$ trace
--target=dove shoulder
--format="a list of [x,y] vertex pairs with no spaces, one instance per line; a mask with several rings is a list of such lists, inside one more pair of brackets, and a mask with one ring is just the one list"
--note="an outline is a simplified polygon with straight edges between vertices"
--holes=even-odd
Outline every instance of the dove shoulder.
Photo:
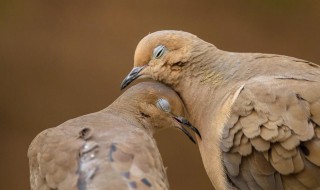
[[252,53],[238,53],[230,52],[219,50],[214,50],[217,51],[214,53],[217,58],[213,57],[213,63],[208,65],[211,65],[211,70],[222,74],[227,82],[231,82],[237,79],[246,81],[254,77],[261,76],[277,76],[290,77],[294,79],[298,79],[313,80],[320,81],[320,66],[312,62],[288,56],[274,54]]

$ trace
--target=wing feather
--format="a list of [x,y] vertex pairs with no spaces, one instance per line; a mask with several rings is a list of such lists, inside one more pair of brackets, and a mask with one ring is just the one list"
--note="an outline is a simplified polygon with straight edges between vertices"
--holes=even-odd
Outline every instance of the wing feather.
[[246,189],[296,189],[305,189],[319,187],[320,175],[320,136],[320,82],[291,77],[271,77],[264,77],[254,78],[246,82],[243,89],[234,103],[230,119],[225,125],[223,132],[221,141],[223,154],[223,159],[229,179],[235,184]]

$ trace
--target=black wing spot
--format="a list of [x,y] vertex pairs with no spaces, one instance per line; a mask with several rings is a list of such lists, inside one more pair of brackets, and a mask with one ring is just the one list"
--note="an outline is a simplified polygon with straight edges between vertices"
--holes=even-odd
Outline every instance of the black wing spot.
[[140,180],[142,181],[141,182],[147,186],[150,187],[152,186],[150,182],[148,182],[150,181],[145,178],[144,178]]
[[91,136],[91,132],[90,134],[91,130],[90,128],[83,128],[79,133],[79,138],[86,140],[90,138]]
[[117,150],[116,144],[112,143],[111,146],[111,151],[114,152]]
[[296,95],[297,99],[301,100],[305,100],[305,99],[301,97],[301,95],[297,93]]
[[136,189],[137,187],[137,183],[135,181],[131,181],[130,183],[129,181],[129,186],[132,188]]
[[111,146],[109,154],[109,159],[112,163],[114,160],[112,156],[113,152],[115,152],[117,149],[116,144],[112,143]]
[[122,176],[126,178],[127,179],[131,178],[130,177],[130,172],[126,172],[122,173]]

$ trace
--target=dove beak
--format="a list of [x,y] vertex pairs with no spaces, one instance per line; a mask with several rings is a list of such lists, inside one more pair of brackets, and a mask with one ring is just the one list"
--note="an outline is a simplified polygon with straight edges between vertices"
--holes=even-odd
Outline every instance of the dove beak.
[[146,67],[144,66],[140,66],[142,67],[134,67],[130,72],[125,78],[122,82],[121,85],[121,90],[123,90],[125,88],[132,82],[136,79],[142,75],[138,74]]
[[[201,135],[197,128],[193,127],[188,120],[183,117],[177,116],[173,116],[174,119],[181,124],[187,127],[196,133],[200,138],[201,140]],[[194,139],[190,133],[184,128],[181,126],[177,126],[178,130],[179,129],[188,136],[190,140],[194,143],[196,143]]]

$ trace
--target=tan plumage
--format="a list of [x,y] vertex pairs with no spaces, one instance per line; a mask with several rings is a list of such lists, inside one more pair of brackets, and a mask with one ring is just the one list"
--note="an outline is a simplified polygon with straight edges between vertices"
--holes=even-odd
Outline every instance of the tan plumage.
[[[135,68],[142,68],[138,73],[141,77],[154,79],[167,84],[177,91],[182,98],[188,110],[193,124],[199,129],[203,140],[198,142],[200,150],[207,173],[216,189],[227,189],[235,187],[242,189],[319,189],[320,183],[320,67],[313,63],[288,56],[254,53],[236,53],[219,50],[213,45],[204,41],[189,33],[180,31],[161,31],[150,34],[141,40],[137,47],[134,62]],[[121,85],[124,87],[137,77],[128,76]],[[161,56],[157,55],[160,45],[165,47]]]
[[28,153],[30,168],[30,174],[31,188],[35,190],[55,189],[64,190],[107,189],[114,190],[141,189],[145,190],[150,189],[169,189],[167,178],[160,154],[157,148],[156,143],[153,137],[154,132],[166,127],[175,127],[182,128],[181,124],[176,120],[182,118],[186,113],[183,104],[175,92],[161,83],[150,82],[146,83],[141,83],[129,89],[107,108],[98,112],[82,116],[68,121],[62,124],[57,127],[48,129],[40,133],[32,142],[29,148]]

